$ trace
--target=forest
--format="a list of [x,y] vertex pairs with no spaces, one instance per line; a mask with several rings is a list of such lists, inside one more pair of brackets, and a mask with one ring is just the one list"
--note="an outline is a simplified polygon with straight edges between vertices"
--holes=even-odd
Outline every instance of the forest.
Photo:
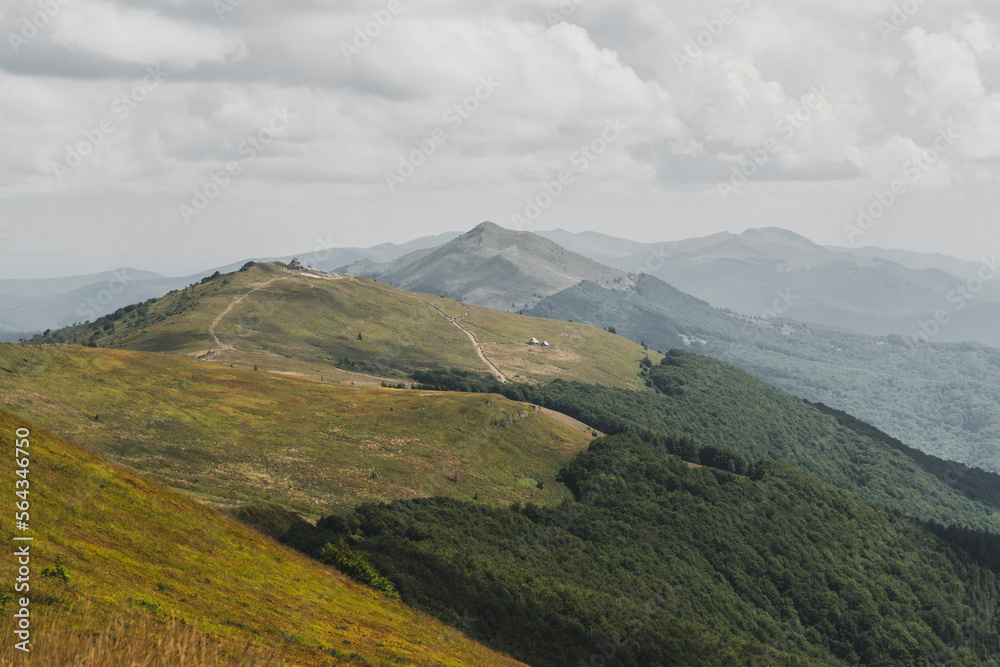
[[994,535],[920,522],[847,493],[787,464],[759,459],[742,475],[705,467],[693,468],[656,439],[634,433],[600,437],[563,468],[559,478],[575,497],[558,507],[542,508],[529,504],[498,508],[440,498],[362,505],[348,515],[325,517],[315,527],[299,519],[276,537],[312,555],[328,555],[332,544],[365,560],[408,603],[462,629],[467,634],[532,665],[709,665],[941,664],[956,665],[995,664],[1000,642],[996,615],[1000,542]]
[[[913,517],[1000,533],[1000,476],[923,454],[847,414],[795,398],[730,365],[705,356],[671,349],[659,364],[642,363],[637,370],[656,391],[633,391],[559,380],[537,385],[499,382],[490,375],[450,370],[414,373],[418,388],[460,391],[490,392],[562,412],[604,433],[649,432],[699,442],[698,451],[709,445],[736,451],[749,462],[771,459],[792,464],[840,488]],[[678,451],[687,460],[701,464],[700,457]]]
[[843,329],[779,319],[769,320],[715,308],[645,273],[631,289],[611,291],[587,281],[543,300],[525,314],[613,327],[620,335],[658,350],[684,349],[726,361],[795,396],[843,410],[931,455],[1000,473],[1000,452],[994,445],[1000,438],[1000,350],[976,343],[917,343],[905,336],[872,337]]

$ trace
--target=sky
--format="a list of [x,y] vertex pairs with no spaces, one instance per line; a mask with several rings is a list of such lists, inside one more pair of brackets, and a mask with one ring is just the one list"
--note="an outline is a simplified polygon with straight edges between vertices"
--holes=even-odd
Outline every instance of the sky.
[[455,0],[286,0],[5,0],[0,10],[0,278],[56,276],[128,266],[177,275],[250,257],[279,256],[338,246],[364,246],[468,229],[486,219],[516,230],[591,230],[650,243],[767,226],[789,228],[821,244],[899,248],[976,260],[999,250],[1000,107],[997,3],[962,0],[716,0],[700,3],[665,0],[529,0],[477,3]]

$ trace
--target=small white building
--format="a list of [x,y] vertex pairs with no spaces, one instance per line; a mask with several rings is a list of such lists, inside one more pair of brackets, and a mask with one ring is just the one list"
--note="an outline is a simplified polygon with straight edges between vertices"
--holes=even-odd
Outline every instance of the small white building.
[[550,345],[548,341],[544,341],[540,344],[544,347],[549,347]]

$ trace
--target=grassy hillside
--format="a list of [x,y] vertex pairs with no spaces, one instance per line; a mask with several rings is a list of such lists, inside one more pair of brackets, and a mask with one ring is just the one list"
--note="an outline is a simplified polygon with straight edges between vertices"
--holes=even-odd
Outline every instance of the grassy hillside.
[[[93,323],[61,330],[33,339],[33,343],[65,342],[135,350],[165,352],[205,358],[218,363],[304,374],[318,378],[357,381],[351,372],[395,378],[418,369],[445,368],[488,370],[469,336],[451,318],[475,332],[487,355],[498,354],[498,369],[530,379],[544,379],[553,375],[623,387],[638,387],[633,369],[646,352],[639,345],[591,326],[542,320],[478,309],[468,315],[465,305],[442,297],[407,292],[363,278],[347,276],[336,279],[320,274],[290,272],[276,264],[258,264],[120,311]],[[552,343],[542,358],[526,342],[533,336]],[[532,358],[540,363],[523,364],[521,358]]]
[[[791,394],[848,412],[924,452],[1000,473],[1000,350],[973,343],[917,343],[899,336],[880,338],[786,320],[747,318],[712,308],[653,277],[644,274],[633,288],[612,293],[592,283],[584,283],[547,299],[530,311],[532,315],[588,322],[600,326],[615,326],[621,335],[659,349],[684,348],[726,361]],[[786,315],[795,317],[794,307]]]
[[[117,641],[150,644],[148,618],[167,638],[179,636],[167,623],[172,618],[197,627],[196,637],[218,642],[219,664],[235,664],[244,647],[261,658],[274,653],[286,664],[449,665],[517,664],[471,642],[457,632],[388,599],[198,503],[134,473],[109,464],[28,421],[0,409],[0,432],[5,443],[12,443],[17,428],[30,428],[31,570],[31,610],[39,656],[58,655],[61,661],[46,664],[78,664],[87,652],[73,655],[58,652],[59,645],[84,646]],[[0,663],[24,664],[11,642],[15,559],[9,556],[0,560],[0,589],[4,607],[0,628],[6,638],[0,651]],[[14,533],[13,511],[0,514],[0,531],[8,537]],[[13,490],[16,478],[12,461],[1,473],[4,488]],[[43,568],[56,568],[58,558],[69,579],[42,576]],[[92,637],[113,625],[114,637]],[[183,644],[194,651],[196,644],[189,635]],[[81,664],[119,664],[124,650],[111,662]],[[133,622],[145,634],[129,633]],[[177,647],[163,646],[158,649],[163,654]]]
[[500,397],[348,386],[215,365],[167,355],[65,346],[0,345],[0,404],[51,428],[94,451],[195,496],[225,505],[246,502],[276,502],[312,515],[362,502],[439,495],[498,504],[530,500],[544,505],[561,501],[566,493],[553,482],[558,468],[592,439],[591,428]]
[[369,554],[407,600],[445,619],[456,604],[468,605],[478,619],[470,634],[537,667],[580,664],[651,665],[998,665],[1000,624],[995,612],[1000,581],[997,537],[956,533],[910,520],[828,485],[794,467],[769,461],[758,462],[746,477],[707,468],[693,469],[644,438],[619,435],[597,440],[562,471],[562,479],[574,493],[574,500],[556,508],[484,508],[446,499],[362,507],[344,520],[323,520],[316,530],[329,539],[338,534]]

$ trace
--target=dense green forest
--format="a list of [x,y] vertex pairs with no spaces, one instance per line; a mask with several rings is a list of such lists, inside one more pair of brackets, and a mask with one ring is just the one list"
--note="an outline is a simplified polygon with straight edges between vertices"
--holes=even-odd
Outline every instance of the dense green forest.
[[328,516],[314,527],[301,520],[270,528],[284,541],[315,555],[328,543],[348,545],[393,583],[403,600],[463,629],[470,636],[536,666],[557,665],[945,665],[999,664],[997,538],[986,534],[929,526],[859,499],[787,464],[759,460],[742,476],[707,468],[692,468],[652,439],[635,434],[601,437],[564,467],[559,477],[574,493],[574,500],[548,510],[530,505],[499,509],[440,498],[361,506],[346,517]]
[[[1000,476],[920,453],[846,414],[800,400],[762,382],[747,373],[712,358],[672,349],[658,365],[642,364],[641,372],[657,391],[638,392],[558,380],[542,385],[500,383],[491,376],[455,371],[429,371],[413,375],[423,388],[498,393],[565,413],[605,433],[619,433],[630,429],[682,436],[691,441],[738,450],[750,462],[766,458],[793,464],[836,486],[883,505],[917,518],[984,529],[1000,534]],[[673,452],[693,462],[702,462],[692,454]]]
[[[683,348],[724,360],[791,394],[846,411],[925,452],[999,473],[1000,469],[1000,350],[975,343],[917,343],[903,336],[872,337],[845,330],[785,320],[765,320],[711,308],[707,303],[681,292],[653,276],[643,274],[631,289],[611,291],[587,281],[543,300],[525,314],[612,327],[622,336],[660,350]],[[795,318],[794,307],[786,316]]]

